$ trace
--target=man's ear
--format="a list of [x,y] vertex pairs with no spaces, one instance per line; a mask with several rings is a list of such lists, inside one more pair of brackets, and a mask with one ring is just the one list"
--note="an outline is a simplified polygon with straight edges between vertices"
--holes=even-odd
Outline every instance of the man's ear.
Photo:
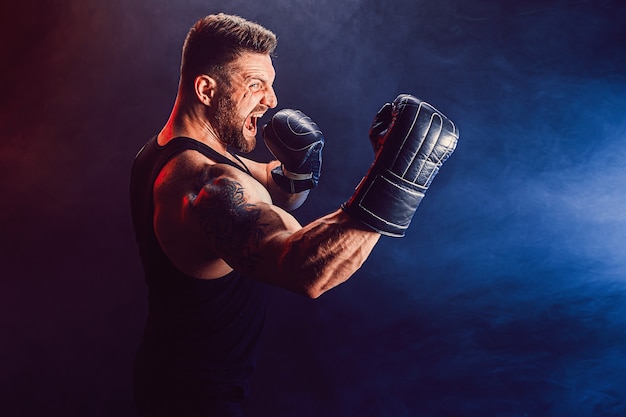
[[215,93],[217,84],[214,78],[207,75],[202,74],[197,76],[194,81],[194,90],[195,94],[199,101],[203,103],[204,105],[209,106]]

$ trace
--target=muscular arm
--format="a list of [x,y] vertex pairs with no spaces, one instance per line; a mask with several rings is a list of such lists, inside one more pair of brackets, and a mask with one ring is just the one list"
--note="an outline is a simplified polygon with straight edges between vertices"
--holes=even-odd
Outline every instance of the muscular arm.
[[438,170],[456,147],[459,132],[451,121],[427,103],[409,95],[401,94],[391,103],[386,103],[375,117],[370,139],[376,143],[376,158],[352,197],[338,210],[303,227],[289,214],[275,204],[270,192],[270,166],[253,165],[256,179],[229,165],[215,164],[195,151],[187,151],[172,159],[162,170],[154,184],[154,224],[157,237],[165,253],[180,270],[196,278],[211,279],[222,277],[233,269],[254,278],[315,298],[348,279],[363,263],[382,234],[399,237],[403,236],[417,208]]
[[313,222],[302,228],[293,217],[260,195],[251,181],[243,176],[224,174],[206,183],[197,195],[189,199],[190,208],[200,220],[210,247],[233,268],[246,275],[289,290],[314,298],[345,281],[361,266],[378,240],[380,235],[364,227],[339,210]]

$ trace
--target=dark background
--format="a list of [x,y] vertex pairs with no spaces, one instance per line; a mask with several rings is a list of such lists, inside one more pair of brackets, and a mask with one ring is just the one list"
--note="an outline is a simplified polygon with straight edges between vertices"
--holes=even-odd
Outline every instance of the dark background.
[[[626,416],[626,192],[626,4],[622,1],[527,0],[512,2],[491,0],[387,1],[363,0],[171,1],[125,0],[40,1],[3,2],[0,12],[0,191],[0,297],[0,415],[5,416],[134,416],[131,397],[131,364],[146,313],[146,291],[132,233],[127,199],[129,170],[136,151],[165,123],[176,93],[180,49],[187,30],[200,16],[219,11],[238,14],[271,28],[279,37],[276,64],[279,107],[299,108],[316,120],[327,136],[322,182],[296,216],[303,223],[334,210],[348,197],[373,158],[366,134],[372,117],[383,103],[406,91],[432,103],[457,123],[461,133],[459,146],[434,183],[404,239],[383,238],[366,264],[349,282],[313,301],[273,288],[263,352],[248,405],[251,417],[444,416],[560,417],[565,416]],[[263,160],[269,155],[262,145],[252,156]]]

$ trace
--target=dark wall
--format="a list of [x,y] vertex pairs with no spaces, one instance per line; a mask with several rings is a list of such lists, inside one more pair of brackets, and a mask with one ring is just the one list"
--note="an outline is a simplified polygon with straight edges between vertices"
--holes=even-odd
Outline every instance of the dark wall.
[[[272,290],[269,321],[249,409],[251,416],[394,416],[626,416],[626,278],[625,274],[626,186],[626,4],[620,1],[528,0],[509,2],[491,0],[391,1],[357,0],[233,1],[26,1],[1,5],[0,184],[0,265],[0,414],[4,416],[133,416],[130,367],[146,313],[145,289],[131,229],[127,199],[128,175],[135,152],[165,123],[176,93],[180,48],[188,28],[203,15],[218,11],[238,14],[272,28],[279,36],[276,89],[280,107],[299,108],[316,120],[327,136],[322,183],[295,216],[303,223],[337,208],[348,196],[373,159],[366,134],[372,117],[383,103],[406,91],[432,103],[457,123],[462,136],[456,152],[439,174],[404,239],[384,238],[355,278],[313,302],[280,290]],[[253,157],[268,158],[267,150],[258,148]]]

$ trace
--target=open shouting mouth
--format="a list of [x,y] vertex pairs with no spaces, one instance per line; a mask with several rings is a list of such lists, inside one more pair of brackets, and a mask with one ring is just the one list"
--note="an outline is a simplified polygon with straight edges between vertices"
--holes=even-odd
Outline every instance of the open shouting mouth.
[[245,126],[245,127],[251,135],[256,135],[257,131],[257,129],[258,119],[262,116],[258,114],[252,114],[246,119]]

